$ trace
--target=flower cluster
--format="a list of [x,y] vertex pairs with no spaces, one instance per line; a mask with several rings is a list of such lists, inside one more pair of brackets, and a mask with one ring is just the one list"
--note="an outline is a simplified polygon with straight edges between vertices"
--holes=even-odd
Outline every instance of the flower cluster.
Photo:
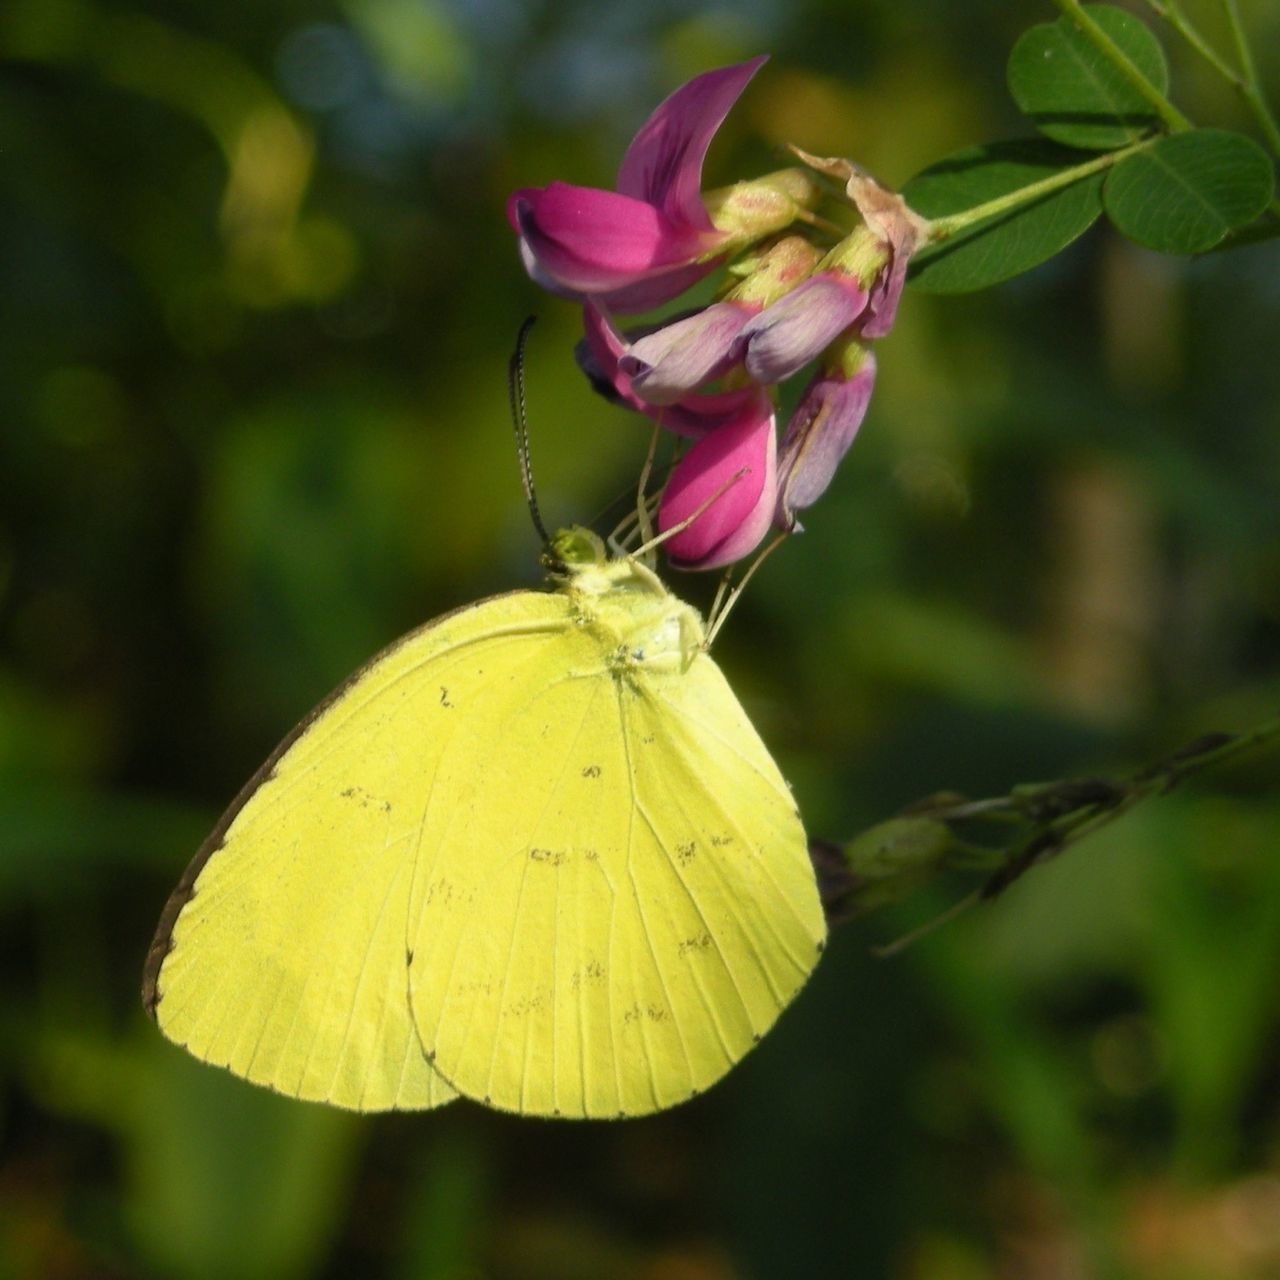
[[[770,528],[799,529],[797,514],[821,497],[859,428],[871,396],[876,366],[870,343],[891,330],[909,261],[929,224],[846,160],[826,160],[795,152],[802,165],[707,193],[701,190],[702,166],[710,140],[765,58],[699,75],[664,101],[635,136],[620,165],[616,192],[557,183],[513,192],[507,210],[526,268],[536,283],[583,304],[585,336],[580,362],[598,391],[693,442],[671,472],[658,509],[659,530],[679,529],[667,542],[668,555],[679,567],[708,569],[726,565],[752,552]],[[731,280],[712,304],[642,332],[620,331],[613,316],[658,308],[725,263]],[[829,224],[812,213],[824,191],[819,175],[841,181],[858,223],[825,250],[794,228]],[[818,366],[778,445],[772,388],[816,360]]]

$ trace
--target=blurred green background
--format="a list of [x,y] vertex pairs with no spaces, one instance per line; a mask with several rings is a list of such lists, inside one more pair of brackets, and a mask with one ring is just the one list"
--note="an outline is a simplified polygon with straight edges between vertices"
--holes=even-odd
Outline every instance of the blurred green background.
[[[1229,1279],[1280,1276],[1280,800],[1275,753],[1198,779],[887,962],[869,953],[959,897],[959,884],[840,931],[808,989],[756,1052],[706,1097],[656,1118],[614,1125],[521,1121],[460,1103],[433,1114],[361,1118],[282,1100],[188,1059],[147,1022],[137,998],[142,959],[163,900],[221,809],[291,723],[353,667],[411,625],[485,593],[535,582],[537,546],[521,498],[505,402],[505,363],[522,316],[541,312],[528,355],[534,459],[549,521],[589,520],[633,481],[648,439],[640,422],[592,397],[571,361],[578,315],[525,280],[502,211],[508,190],[557,178],[606,186],[631,131],[688,75],[768,49],[775,55],[715,143],[711,184],[778,167],[783,143],[855,158],[892,185],[959,146],[1024,132],[1003,89],[1003,61],[1018,32],[1055,11],[1031,0],[759,0],[733,5],[495,0],[6,1],[0,8],[0,1049],[0,1277],[343,1277],[679,1280],[815,1276],[940,1280]],[[720,659],[795,788],[812,834],[842,838],[939,788],[998,794],[1017,782],[1141,765],[1205,730],[1246,728],[1280,706],[1280,242],[1188,262],[1156,258],[1098,229],[1054,262],[990,293],[946,300],[907,294],[863,434],[806,532],[765,565],[718,646]],[[1226,89],[1174,50],[1179,102],[1194,119],[1249,129]],[[1270,83],[1280,82],[1280,8],[1245,5]],[[676,588],[705,604],[711,581],[684,578]],[[1219,7],[1186,0],[1215,36]]]

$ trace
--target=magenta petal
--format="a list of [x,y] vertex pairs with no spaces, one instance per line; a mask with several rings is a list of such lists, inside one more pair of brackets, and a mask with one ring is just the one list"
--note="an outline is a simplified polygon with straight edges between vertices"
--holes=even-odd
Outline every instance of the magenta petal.
[[767,58],[763,56],[698,76],[674,92],[657,108],[635,136],[623,158],[618,174],[617,191],[656,206],[675,224],[707,231],[712,225],[700,198],[702,167],[710,141],[743,90]]
[[584,334],[587,360],[579,356],[579,363],[597,391],[614,401],[642,413],[650,407],[631,390],[630,378],[620,370],[619,361],[626,348],[625,342],[599,308],[589,301],[583,308]]
[[684,569],[713,569],[732,562],[753,551],[769,528],[776,500],[776,446],[773,416],[767,398],[760,396],[759,411],[717,428],[696,443],[674,468],[659,510],[659,529],[666,531],[682,523],[707,503],[705,511],[666,544],[671,561]]
[[520,233],[527,260],[535,263],[539,281],[550,279],[561,288],[584,294],[599,293],[633,284],[637,279],[682,267],[715,246],[718,236],[674,227],[662,213],[647,203],[614,193],[555,182],[543,189],[523,189],[514,193],[508,203],[508,217]]
[[685,266],[678,266],[654,275],[638,280],[619,289],[607,291],[597,295],[602,305],[612,312],[631,314],[652,310],[675,298],[720,266],[721,258]]
[[797,528],[796,511],[811,506],[824,493],[862,424],[873,389],[876,370],[874,354],[867,350],[860,369],[851,377],[825,372],[818,374],[807,388],[786,429],[779,456],[776,524],[785,529]]
[[[710,432],[739,421],[745,414],[755,412],[760,402],[760,389],[753,386],[733,391],[710,395],[693,395],[672,406],[648,406],[644,411],[664,428],[682,436],[698,439]],[[766,411],[772,414],[771,403]]]
[[814,359],[859,317],[867,304],[867,295],[852,277],[824,274],[811,277],[763,311],[745,326],[739,337],[737,351],[752,378],[766,384],[780,382]]
[[634,391],[651,404],[667,405],[675,403],[721,375],[736,362],[733,355],[734,341],[755,310],[730,302],[712,304],[692,315],[663,327],[633,343],[620,360],[620,369],[630,377]]

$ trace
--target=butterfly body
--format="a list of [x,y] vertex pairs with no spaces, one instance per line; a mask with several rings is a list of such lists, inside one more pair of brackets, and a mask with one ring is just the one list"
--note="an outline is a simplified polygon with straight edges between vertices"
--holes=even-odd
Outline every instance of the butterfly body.
[[826,933],[803,831],[789,790],[704,645],[701,619],[638,560],[606,557],[595,536],[576,530],[558,535],[558,589],[496,596],[429,623],[385,650],[325,701],[282,744],[228,810],[165,908],[144,976],[144,999],[166,1035],[202,1058],[290,1095],[361,1110],[432,1107],[460,1094],[522,1114],[600,1117],[649,1113],[687,1099],[720,1078],[767,1030],[814,967]]

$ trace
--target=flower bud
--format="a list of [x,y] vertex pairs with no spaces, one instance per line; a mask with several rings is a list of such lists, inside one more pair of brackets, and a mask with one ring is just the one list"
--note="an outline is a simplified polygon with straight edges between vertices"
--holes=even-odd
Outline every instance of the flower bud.
[[884,246],[886,261],[873,283],[869,283],[870,295],[866,311],[859,328],[863,338],[884,337],[892,328],[911,256],[929,237],[931,223],[911,209],[900,195],[882,186],[847,159],[814,157],[793,147],[793,152],[809,167],[846,182],[846,195],[861,215],[865,228]]
[[810,174],[803,168],[788,168],[759,178],[743,181],[704,193],[703,202],[714,228],[728,237],[729,245],[743,245],[788,228],[802,212],[814,208],[823,191]]
[[691,522],[666,543],[668,555],[674,565],[686,569],[714,569],[733,562],[753,551],[769,528],[776,503],[776,440],[772,402],[764,389],[754,388],[755,404],[735,422],[720,424],[697,441],[676,465],[665,488],[658,514],[658,528],[665,533],[687,520]]
[[814,840],[810,850],[818,875],[824,908],[832,921],[846,919],[901,901],[936,877],[955,842],[949,827],[939,820],[921,816],[892,818],[867,830],[842,845]]

